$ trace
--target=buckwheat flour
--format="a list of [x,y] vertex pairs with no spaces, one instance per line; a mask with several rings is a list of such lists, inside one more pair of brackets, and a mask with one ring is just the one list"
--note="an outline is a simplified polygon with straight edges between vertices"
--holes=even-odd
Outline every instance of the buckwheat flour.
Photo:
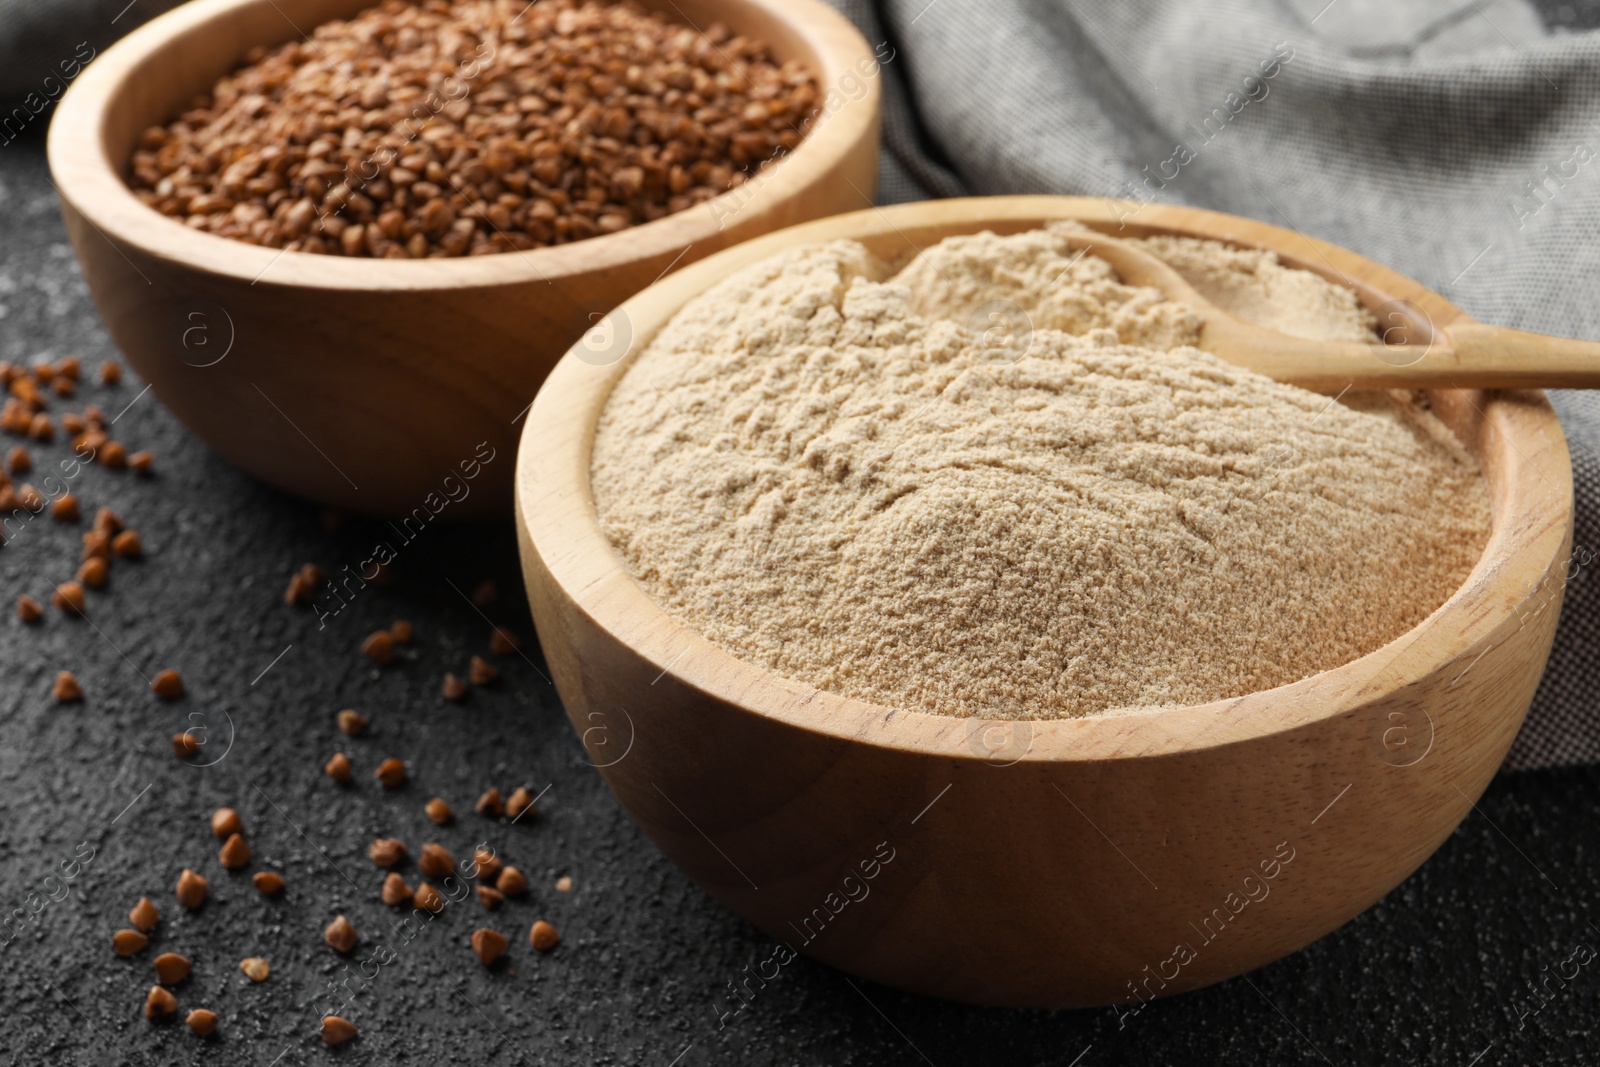
[[[1490,529],[1487,492],[1474,459],[1411,397],[1368,396],[1356,407],[1270,380],[1190,347],[1199,323],[1158,293],[1123,286],[1103,260],[1074,256],[1058,229],[948,239],[896,271],[848,240],[793,251],[748,268],[693,300],[634,361],[601,415],[591,481],[605,532],[633,574],[658,604],[733,654],[818,688],[891,706],[955,715],[1014,718],[1077,716],[1133,706],[1200,703],[1286,683],[1358,658],[1422,621],[1459,586],[1480,554]],[[1290,331],[1357,337],[1369,324],[1355,300],[1320,279],[1214,243],[1152,242],[1212,298]]]

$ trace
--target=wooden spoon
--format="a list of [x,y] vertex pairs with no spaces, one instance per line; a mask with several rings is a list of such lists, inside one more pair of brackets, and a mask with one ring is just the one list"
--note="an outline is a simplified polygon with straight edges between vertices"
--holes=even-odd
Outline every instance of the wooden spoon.
[[1198,348],[1282,382],[1322,391],[1356,388],[1600,388],[1600,344],[1480,324],[1456,324],[1443,332],[1431,326],[1419,312],[1403,307],[1395,311],[1385,333],[1404,337],[1412,343],[1388,344],[1375,338],[1371,343],[1304,339],[1246,322],[1207,300],[1167,263],[1131,245],[1097,233],[1067,234],[1068,244],[1108,261],[1126,284],[1156,288],[1204,318]]

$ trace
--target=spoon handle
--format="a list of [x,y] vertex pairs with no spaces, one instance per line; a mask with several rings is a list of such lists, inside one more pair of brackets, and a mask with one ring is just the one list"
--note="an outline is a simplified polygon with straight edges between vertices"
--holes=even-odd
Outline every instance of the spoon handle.
[[1448,328],[1449,341],[1455,355],[1453,382],[1464,386],[1488,388],[1600,388],[1600,343],[1559,337],[1480,324],[1466,324]]
[[1203,327],[1201,347],[1278,380],[1325,392],[1351,387],[1359,389],[1426,389],[1449,388],[1506,389],[1555,388],[1600,388],[1600,344],[1477,324],[1455,325],[1431,344],[1393,345],[1294,338],[1219,318]]

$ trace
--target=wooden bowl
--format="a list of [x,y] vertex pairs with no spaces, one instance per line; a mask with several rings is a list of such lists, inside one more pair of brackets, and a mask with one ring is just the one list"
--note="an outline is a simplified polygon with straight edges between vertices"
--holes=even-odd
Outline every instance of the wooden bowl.
[[[1443,842],[1490,780],[1518,730],[1545,664],[1559,612],[1571,537],[1572,499],[1568,449],[1554,413],[1539,393],[1434,393],[1436,411],[1483,461],[1494,507],[1492,538],[1463,587],[1415,629],[1352,663],[1286,686],[1214,703],[1069,720],[977,721],[882,707],[826,693],[735,658],[664,612],[630,576],[600,529],[590,491],[590,452],[596,418],[627,362],[601,368],[568,355],[541,388],[520,445],[517,486],[523,564],[539,638],[573,727],[623,806],[676,865],[779,943],[758,969],[770,981],[794,949],[869,979],[928,995],[999,1005],[1061,1007],[1138,1001],[1210,984],[1270,962],[1334,929],[1382,897]],[[1466,317],[1438,295],[1350,252],[1275,227],[1218,213],[1075,198],[1018,197],[946,201],[859,212],[786,230],[732,249],[656,284],[624,305],[638,347],[690,298],[740,267],[797,244],[850,236],[882,255],[899,255],[959,232],[1013,232],[1068,217],[1114,232],[1121,214],[1129,236],[1168,231],[1272,248],[1293,264],[1353,279],[1369,306],[1405,299],[1443,327]]]
[[[273,485],[329,505],[370,514],[430,516],[451,489],[441,481],[453,472],[469,492],[447,505],[450,516],[502,514],[508,505],[517,420],[556,360],[609,310],[668,271],[759,234],[871,203],[878,151],[879,87],[872,49],[850,24],[820,0],[645,0],[645,6],[701,26],[717,21],[767,40],[775,57],[806,62],[826,99],[824,115],[795,151],[755,180],[704,205],[618,233],[530,252],[443,260],[391,261],[278,251],[199,232],[141,205],[122,180],[138,135],[165,121],[235,67],[250,47],[287,42],[320,23],[369,8],[376,0],[194,0],[136,30],[86,68],[60,102],[49,136],[49,158],[68,230],[95,303],[119,347],[164,403],[224,458]],[[460,463],[498,454],[463,484]]]

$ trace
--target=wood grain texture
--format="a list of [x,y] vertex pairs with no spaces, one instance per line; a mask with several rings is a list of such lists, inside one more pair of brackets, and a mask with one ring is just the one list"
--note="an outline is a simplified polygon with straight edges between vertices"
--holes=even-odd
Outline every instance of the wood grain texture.
[[[409,514],[483,441],[509,455],[515,445],[516,419],[560,355],[604,313],[663,274],[755,235],[869,204],[876,176],[880,88],[868,43],[821,0],[660,0],[644,5],[701,26],[717,21],[767,40],[777,58],[803,60],[816,75],[822,94],[849,86],[792,154],[750,183],[702,206],[621,232],[550,249],[449,260],[383,261],[271,250],[193,230],[138,203],[121,178],[139,132],[166,119],[234,66],[250,47],[295,39],[322,22],[370,7],[372,0],[196,0],[146,24],[91,63],[62,99],[50,131],[49,155],[68,230],[96,305],[118,345],[163,403],[224,458],[275,486],[346,510],[381,515]],[[503,514],[509,501],[510,463],[492,465],[452,516]]]
[[[1462,589],[1414,630],[1349,665],[1276,689],[1196,707],[1142,709],[1078,720],[981,722],[872,705],[817,690],[734,658],[663,612],[630,577],[599,529],[588,481],[594,421],[628,360],[600,367],[569,356],[540,391],[521,442],[516,489],[525,576],[541,643],[574,729],[625,807],[668,856],[709,891],[774,938],[847,971],[920,993],[982,1003],[1052,1007],[1097,1005],[1189,990],[1258,967],[1323,935],[1369,906],[1426,859],[1467,812],[1507,752],[1543,671],[1559,612],[1573,522],[1569,456],[1557,419],[1538,393],[1435,392],[1434,409],[1483,460],[1494,506],[1493,536]],[[955,232],[1026,230],[1050,219],[1075,218],[1121,234],[1182,233],[1277,249],[1291,263],[1354,281],[1369,307],[1404,298],[1445,328],[1470,322],[1439,295],[1351,253],[1260,222],[1181,208],[1114,203],[1077,198],[1017,197],[938,202],[859,212],[763,237],[668,278],[625,304],[637,350],[687,299],[739,267],[796,244],[850,236],[882,255],[904,254]]]

